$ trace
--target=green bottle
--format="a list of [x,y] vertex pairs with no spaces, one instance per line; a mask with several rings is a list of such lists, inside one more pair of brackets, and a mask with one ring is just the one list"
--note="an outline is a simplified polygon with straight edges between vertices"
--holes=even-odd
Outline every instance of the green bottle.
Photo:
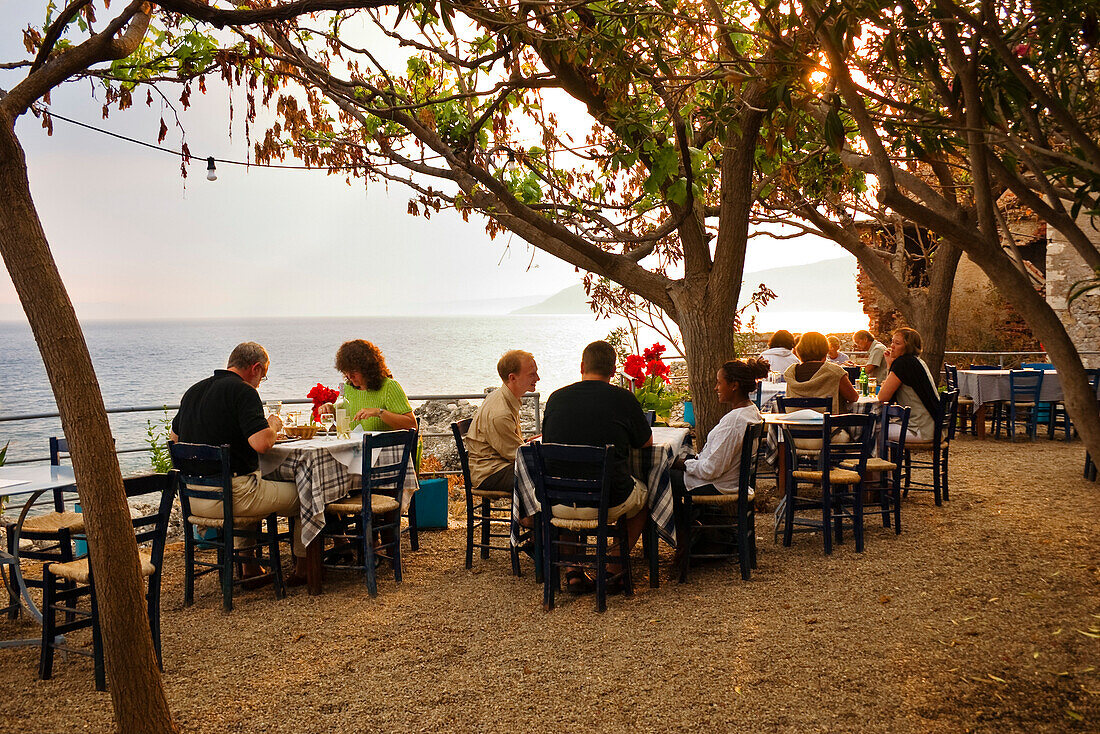
[[861,367],[857,382],[859,390],[861,396],[866,396],[869,394],[868,383],[868,378],[865,367]]

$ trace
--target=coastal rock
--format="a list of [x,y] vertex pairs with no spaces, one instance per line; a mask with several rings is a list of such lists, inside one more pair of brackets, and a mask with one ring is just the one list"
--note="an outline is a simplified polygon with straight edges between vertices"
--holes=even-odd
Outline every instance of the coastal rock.
[[[425,402],[414,411],[419,423],[424,446],[424,455],[438,457],[444,471],[459,471],[461,466],[450,428],[451,423],[473,417],[480,405],[465,400],[434,400]],[[525,436],[531,436],[539,432],[542,405],[537,407],[534,398],[524,398],[521,403],[520,418],[522,430]]]

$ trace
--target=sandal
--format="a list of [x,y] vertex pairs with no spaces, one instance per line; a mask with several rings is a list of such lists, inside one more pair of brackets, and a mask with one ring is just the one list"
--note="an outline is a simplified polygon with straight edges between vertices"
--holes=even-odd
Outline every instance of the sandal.
[[567,572],[565,576],[566,582],[566,588],[568,592],[577,595],[592,593],[595,591],[595,583],[581,570],[575,569]]

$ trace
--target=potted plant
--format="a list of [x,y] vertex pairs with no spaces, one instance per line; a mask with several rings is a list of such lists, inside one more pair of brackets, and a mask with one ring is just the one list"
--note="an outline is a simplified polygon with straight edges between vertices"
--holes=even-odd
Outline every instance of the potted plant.
[[633,383],[635,396],[644,411],[654,410],[659,424],[667,425],[670,416],[672,405],[681,397],[669,385],[669,366],[660,358],[667,349],[662,345],[656,343],[644,350],[642,355],[632,354],[626,357],[622,371]]

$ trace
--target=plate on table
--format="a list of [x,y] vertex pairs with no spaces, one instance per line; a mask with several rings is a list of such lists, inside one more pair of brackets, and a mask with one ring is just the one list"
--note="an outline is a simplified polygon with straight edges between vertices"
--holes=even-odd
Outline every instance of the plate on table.
[[285,437],[276,439],[275,444],[278,445],[301,440],[301,438],[296,436],[289,436]]

